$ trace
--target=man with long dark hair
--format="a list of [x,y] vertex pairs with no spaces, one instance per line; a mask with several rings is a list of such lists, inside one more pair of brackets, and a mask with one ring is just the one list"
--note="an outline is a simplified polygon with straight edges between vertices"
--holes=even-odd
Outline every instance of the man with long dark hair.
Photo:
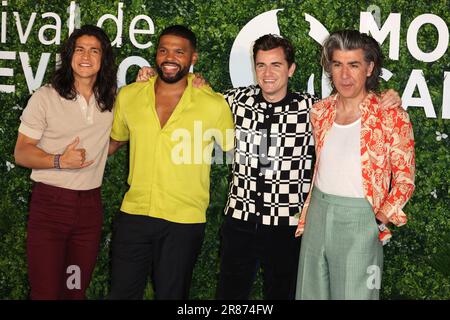
[[31,178],[34,182],[30,204],[27,237],[27,248],[28,268],[32,299],[84,299],[86,290],[89,284],[98,253],[103,216],[100,190],[108,151],[109,139],[113,117],[112,110],[117,89],[115,61],[109,39],[105,32],[96,26],[86,25],[74,31],[62,47],[60,65],[53,75],[51,83],[40,88],[32,96],[23,112],[14,154],[17,164],[32,169]]

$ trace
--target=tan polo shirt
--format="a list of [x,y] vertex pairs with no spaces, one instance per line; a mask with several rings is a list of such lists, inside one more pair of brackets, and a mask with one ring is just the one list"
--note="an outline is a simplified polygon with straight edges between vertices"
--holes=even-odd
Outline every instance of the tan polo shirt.
[[107,111],[101,113],[93,95],[88,104],[83,96],[79,96],[73,101],[62,98],[51,86],[47,85],[40,88],[33,94],[22,114],[19,132],[33,139],[39,140],[38,147],[50,154],[62,154],[66,148],[78,135],[80,142],[76,148],[86,148],[86,161],[95,160],[93,164],[88,167],[80,169],[33,169],[31,175],[33,181],[40,182],[54,186],[75,190],[88,190],[101,186],[108,151],[109,139],[114,113]]

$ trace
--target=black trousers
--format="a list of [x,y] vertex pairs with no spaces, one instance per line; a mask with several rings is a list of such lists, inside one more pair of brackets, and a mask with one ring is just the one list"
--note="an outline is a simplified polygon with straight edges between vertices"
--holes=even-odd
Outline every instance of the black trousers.
[[110,299],[142,299],[149,275],[151,275],[156,300],[188,299],[193,269],[204,239],[205,223],[193,224],[182,224],[145,216],[119,213],[115,220],[112,244],[112,279]]
[[217,299],[232,300],[236,299],[248,301],[257,272],[261,266],[263,273],[263,287],[264,299],[273,300],[294,300],[298,267],[300,244],[300,238],[293,237],[297,226],[268,226],[240,220],[227,216],[222,226],[221,259],[219,282],[217,292]]

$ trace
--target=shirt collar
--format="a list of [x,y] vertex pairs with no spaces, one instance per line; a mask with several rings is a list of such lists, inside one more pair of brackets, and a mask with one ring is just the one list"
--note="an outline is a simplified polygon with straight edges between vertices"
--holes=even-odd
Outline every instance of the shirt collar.
[[284,106],[290,104],[293,100],[294,98],[293,93],[288,90],[288,91],[284,98],[277,102],[270,102],[266,100],[263,96],[261,88],[258,86],[259,91],[258,92],[256,98],[255,97],[256,102],[260,103],[264,103],[273,107],[282,106]]
[[75,101],[79,103],[83,103],[84,104],[86,102],[88,106],[95,106],[96,104],[95,94],[94,93],[90,96],[89,101],[85,101],[87,100],[83,96],[78,93],[77,94],[75,98]]
[[[369,92],[363,100],[359,105],[359,106],[361,113],[366,113],[369,109],[372,104],[374,98],[375,99],[376,98],[376,94],[374,92],[370,91]],[[331,97],[331,104],[334,110],[336,109],[337,101],[339,94],[340,93],[336,93],[332,96]]]
[[[181,98],[178,104],[189,104],[191,100],[192,94],[192,88],[193,90],[192,82],[196,75],[189,73],[187,79],[187,85]],[[155,86],[158,76],[154,76],[156,77],[152,77],[147,81],[150,85],[152,97],[153,96],[154,98],[155,94]]]
[[[178,119],[183,111],[190,108],[192,104],[191,104],[193,92],[192,82],[195,76],[194,74],[189,74],[187,78],[187,85],[176,107],[166,123],[162,129],[163,130]],[[153,113],[156,121],[160,125],[159,119],[156,113],[156,103],[155,86],[156,80],[158,76],[156,76],[149,79],[148,82],[150,92],[146,95],[148,100],[148,105],[155,109]]]

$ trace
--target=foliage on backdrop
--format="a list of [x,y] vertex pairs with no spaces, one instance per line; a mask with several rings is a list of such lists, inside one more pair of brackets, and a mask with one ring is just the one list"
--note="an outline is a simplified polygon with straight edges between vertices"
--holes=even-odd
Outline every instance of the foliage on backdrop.
[[[31,91],[47,81],[54,68],[60,41],[65,41],[70,29],[79,24],[96,24],[100,21],[115,44],[118,63],[122,63],[122,79],[128,83],[133,80],[139,67],[132,63],[153,63],[154,47],[158,33],[165,27],[172,24],[186,24],[198,35],[200,58],[195,70],[202,73],[218,92],[232,86],[229,68],[229,57],[234,42],[243,27],[256,16],[275,9],[284,9],[277,12],[279,32],[295,44],[298,69],[290,84],[292,90],[301,91],[321,87],[320,46],[309,34],[311,26],[306,14],[314,17],[330,31],[346,28],[360,29],[361,12],[371,11],[380,30],[391,30],[383,42],[382,48],[385,55],[385,68],[394,74],[383,86],[393,88],[401,93],[414,127],[417,160],[416,191],[404,210],[409,216],[409,224],[394,230],[394,239],[385,249],[384,277],[382,287],[382,299],[450,299],[450,238],[450,193],[449,188],[450,136],[450,59],[448,49],[450,5],[447,0],[434,1],[382,0],[375,1],[257,0],[238,1],[234,0],[170,0],[76,1],[70,7],[70,1],[57,0],[53,1],[3,0],[0,4],[0,275],[0,299],[27,299],[29,291],[27,276],[25,246],[28,203],[31,188],[30,171],[14,165],[13,152],[21,113],[27,102]],[[207,232],[201,255],[195,269],[191,292],[191,299],[213,299],[218,275],[219,249],[219,231],[227,194],[228,168],[224,165],[213,165],[210,204],[207,214]],[[89,299],[104,299],[110,290],[110,247],[113,221],[127,187],[126,183],[128,154],[125,148],[108,160],[102,192],[104,201],[104,223],[100,254],[88,295]],[[261,298],[261,281],[259,277],[252,296],[255,300]],[[151,284],[145,296],[151,298]],[[316,75],[307,87],[311,74]]]

